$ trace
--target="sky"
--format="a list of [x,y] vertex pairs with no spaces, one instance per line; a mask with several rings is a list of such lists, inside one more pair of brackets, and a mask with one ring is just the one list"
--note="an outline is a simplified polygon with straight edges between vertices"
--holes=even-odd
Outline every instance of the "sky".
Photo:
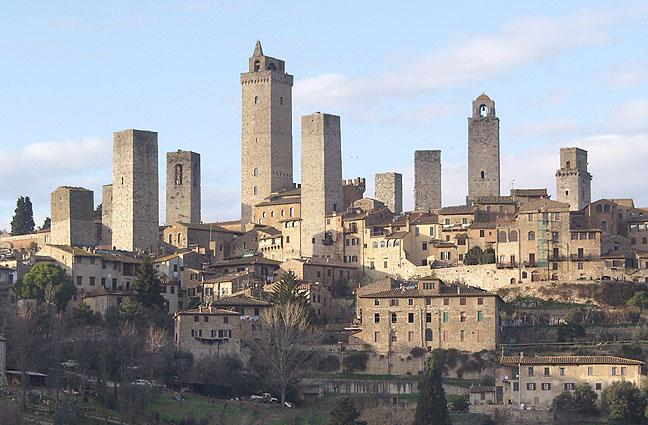
[[395,171],[403,173],[405,209],[413,207],[413,158],[415,149],[442,149],[443,205],[463,204],[467,190],[467,121],[473,100],[484,91],[494,100],[500,121],[501,189],[546,187],[553,195],[560,147],[575,146],[588,149],[593,199],[633,197],[637,206],[648,206],[648,128],[648,1],[445,2],[411,1],[392,6],[393,2],[160,0],[86,2],[56,0],[6,1],[0,15],[0,229],[8,229],[18,196],[31,196],[37,227],[49,213],[50,193],[61,185],[80,186],[95,190],[95,204],[101,203],[101,185],[111,182],[112,133],[129,127],[159,132],[160,216],[164,220],[165,152],[184,149],[202,154],[202,221],[239,219],[240,209],[241,72],[245,72],[257,38],[263,43],[264,54],[285,60],[287,72],[294,75],[293,104],[294,176],[299,179],[300,116],[318,111],[341,115],[344,178],[366,177],[366,196],[373,196],[373,177],[376,172]]

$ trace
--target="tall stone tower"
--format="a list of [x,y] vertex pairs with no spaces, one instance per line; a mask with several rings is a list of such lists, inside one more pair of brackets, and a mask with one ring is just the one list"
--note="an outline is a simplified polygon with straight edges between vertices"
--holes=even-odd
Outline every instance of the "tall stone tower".
[[112,246],[112,184],[102,185],[102,213],[101,240],[101,245]]
[[178,150],[177,152],[167,152],[166,175],[166,224],[169,225],[179,222],[197,224],[201,222],[201,186],[200,155],[194,152]]
[[577,211],[581,210],[591,202],[591,182],[592,176],[587,170],[587,151],[576,147],[560,148],[560,169],[556,171],[557,201],[570,204],[570,211]]
[[342,190],[342,172],[341,149],[340,117],[319,112],[301,117],[301,162],[302,166],[301,191],[301,237],[302,255],[307,257],[318,256],[330,251],[326,248],[330,245],[326,240],[326,215],[336,211],[341,211],[343,201]]
[[414,187],[414,202],[416,211],[427,211],[441,208],[442,204],[441,177],[441,150],[416,150],[414,156],[414,172],[415,176]]
[[94,195],[92,191],[84,188],[63,186],[57,188],[51,195],[51,232],[50,243],[54,245],[61,245],[82,247],[95,246],[97,242],[94,221]]
[[159,196],[158,173],[158,136],[156,132],[130,129],[114,133],[113,152],[112,216],[112,245],[117,249],[132,251],[151,251],[157,249],[159,237]]
[[273,192],[291,188],[293,183],[292,114],[292,96],[293,76],[286,73],[284,61],[264,55],[259,41],[257,41],[253,55],[249,60],[249,71],[241,74],[242,94],[242,165],[241,188],[241,222],[243,226],[253,220],[252,207]]
[[499,120],[495,112],[495,103],[485,94],[483,93],[472,102],[472,117],[468,117],[468,201],[472,201],[481,196],[500,196],[500,166],[499,143]]
[[375,176],[375,198],[383,203],[394,213],[399,215],[402,211],[402,174],[394,172],[376,173]]

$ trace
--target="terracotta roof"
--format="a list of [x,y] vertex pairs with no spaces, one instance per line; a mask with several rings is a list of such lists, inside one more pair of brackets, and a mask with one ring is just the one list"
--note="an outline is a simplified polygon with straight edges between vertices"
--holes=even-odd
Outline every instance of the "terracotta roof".
[[424,297],[451,297],[474,296],[497,296],[496,294],[488,292],[482,289],[461,284],[442,284],[438,293],[434,290],[421,290],[417,288],[406,288],[402,289],[398,288],[361,295],[359,296],[362,298],[401,298]]
[[227,229],[218,225],[213,223],[208,223],[194,224],[188,223],[178,222],[173,224],[179,225],[185,227],[189,229],[209,231],[215,232],[230,233],[239,233]]
[[220,306],[271,306],[272,304],[266,301],[244,295],[235,295],[237,296],[232,296],[218,299],[213,301],[211,305]]
[[226,315],[239,316],[241,313],[225,309],[217,308],[206,306],[202,306],[197,308],[189,310],[183,311],[179,311],[173,316],[184,315]]
[[610,356],[572,356],[567,355],[563,356],[503,356],[501,360],[501,365],[515,366],[519,364],[528,365],[542,365],[546,364],[559,365],[563,364],[568,365],[596,364],[643,365],[643,361],[620,357]]
[[510,195],[514,197],[516,196],[523,197],[548,196],[547,189],[511,189],[510,191]]
[[496,223],[494,222],[481,222],[475,221],[468,226],[468,228],[473,229],[492,229],[496,228]]
[[251,256],[249,257],[242,257],[232,258],[214,262],[212,266],[242,265],[261,264],[274,265],[278,266],[282,262],[258,256]]
[[386,239],[403,239],[408,232],[406,231],[400,231],[389,234],[384,238]]
[[473,203],[478,204],[515,204],[515,201],[509,196],[480,196],[476,197]]
[[472,205],[462,205],[460,206],[454,206],[444,207],[438,210],[438,215],[450,215],[471,214],[476,211],[476,206]]

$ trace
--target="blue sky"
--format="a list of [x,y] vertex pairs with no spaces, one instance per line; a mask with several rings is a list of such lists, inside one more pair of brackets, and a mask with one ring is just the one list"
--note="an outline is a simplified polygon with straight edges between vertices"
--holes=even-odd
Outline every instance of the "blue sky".
[[4,4],[0,20],[0,80],[3,86],[0,113],[0,229],[8,227],[17,196],[28,195],[33,199],[37,224],[49,213],[49,195],[58,185],[76,185],[95,189],[95,203],[101,202],[100,185],[110,182],[112,133],[129,127],[159,131],[160,173],[164,173],[164,151],[191,149],[202,154],[203,221],[238,219],[240,159],[240,72],[245,71],[256,40],[261,39],[266,54],[286,60],[288,72],[295,76],[294,109],[295,177],[299,177],[299,116],[316,111],[341,115],[344,177],[366,176],[369,186],[366,195],[373,196],[373,174],[389,170],[403,172],[405,207],[412,207],[413,150],[442,149],[444,205],[460,204],[466,196],[467,119],[473,99],[483,91],[493,98],[501,121],[502,193],[513,187],[548,187],[553,194],[559,146],[579,146],[589,150],[593,197],[633,197],[639,206],[648,206],[648,100],[648,1],[618,3],[589,1],[499,2],[405,2],[397,7],[367,2],[328,2],[183,1],[157,0],[89,2],[48,0]]

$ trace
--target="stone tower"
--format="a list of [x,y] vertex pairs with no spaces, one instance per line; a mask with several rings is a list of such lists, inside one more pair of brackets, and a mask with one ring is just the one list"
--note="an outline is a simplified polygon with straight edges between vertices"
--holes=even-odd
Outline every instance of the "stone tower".
[[94,195],[92,191],[84,188],[63,186],[57,188],[51,195],[51,232],[50,243],[54,245],[61,245],[81,247],[95,246],[97,242],[94,221]]
[[326,215],[341,210],[343,201],[342,190],[342,172],[341,149],[340,117],[319,112],[301,117],[301,162],[302,166],[301,191],[301,251],[303,256],[309,257],[322,255],[329,251],[325,233],[326,227]]
[[414,156],[414,172],[415,176],[414,187],[414,195],[415,211],[427,211],[441,208],[442,204],[441,177],[441,150],[416,150]]
[[201,186],[200,155],[194,152],[178,150],[177,152],[168,152],[166,166],[166,224],[170,225],[178,222],[194,224],[199,224],[201,221]]
[[500,166],[499,143],[499,120],[495,112],[495,103],[485,94],[483,93],[472,102],[472,117],[468,117],[468,201],[474,200],[481,196],[500,196]]
[[130,129],[114,133],[113,152],[112,216],[112,245],[117,249],[129,251],[152,251],[157,248],[159,237],[159,196],[158,173],[158,136],[156,132]]
[[102,185],[102,214],[101,241],[100,245],[112,246],[112,184]]
[[286,73],[284,61],[263,55],[261,43],[257,41],[253,55],[249,60],[249,71],[241,74],[242,94],[242,165],[241,188],[241,226],[253,220],[252,207],[274,192],[291,188],[293,183],[292,114],[292,96],[293,76]]
[[560,169],[556,171],[557,201],[570,204],[570,211],[577,211],[581,210],[591,202],[591,182],[592,176],[587,170],[587,151],[579,148],[560,148]]
[[383,203],[394,213],[399,215],[402,211],[402,174],[394,172],[376,173],[375,176],[375,198]]

